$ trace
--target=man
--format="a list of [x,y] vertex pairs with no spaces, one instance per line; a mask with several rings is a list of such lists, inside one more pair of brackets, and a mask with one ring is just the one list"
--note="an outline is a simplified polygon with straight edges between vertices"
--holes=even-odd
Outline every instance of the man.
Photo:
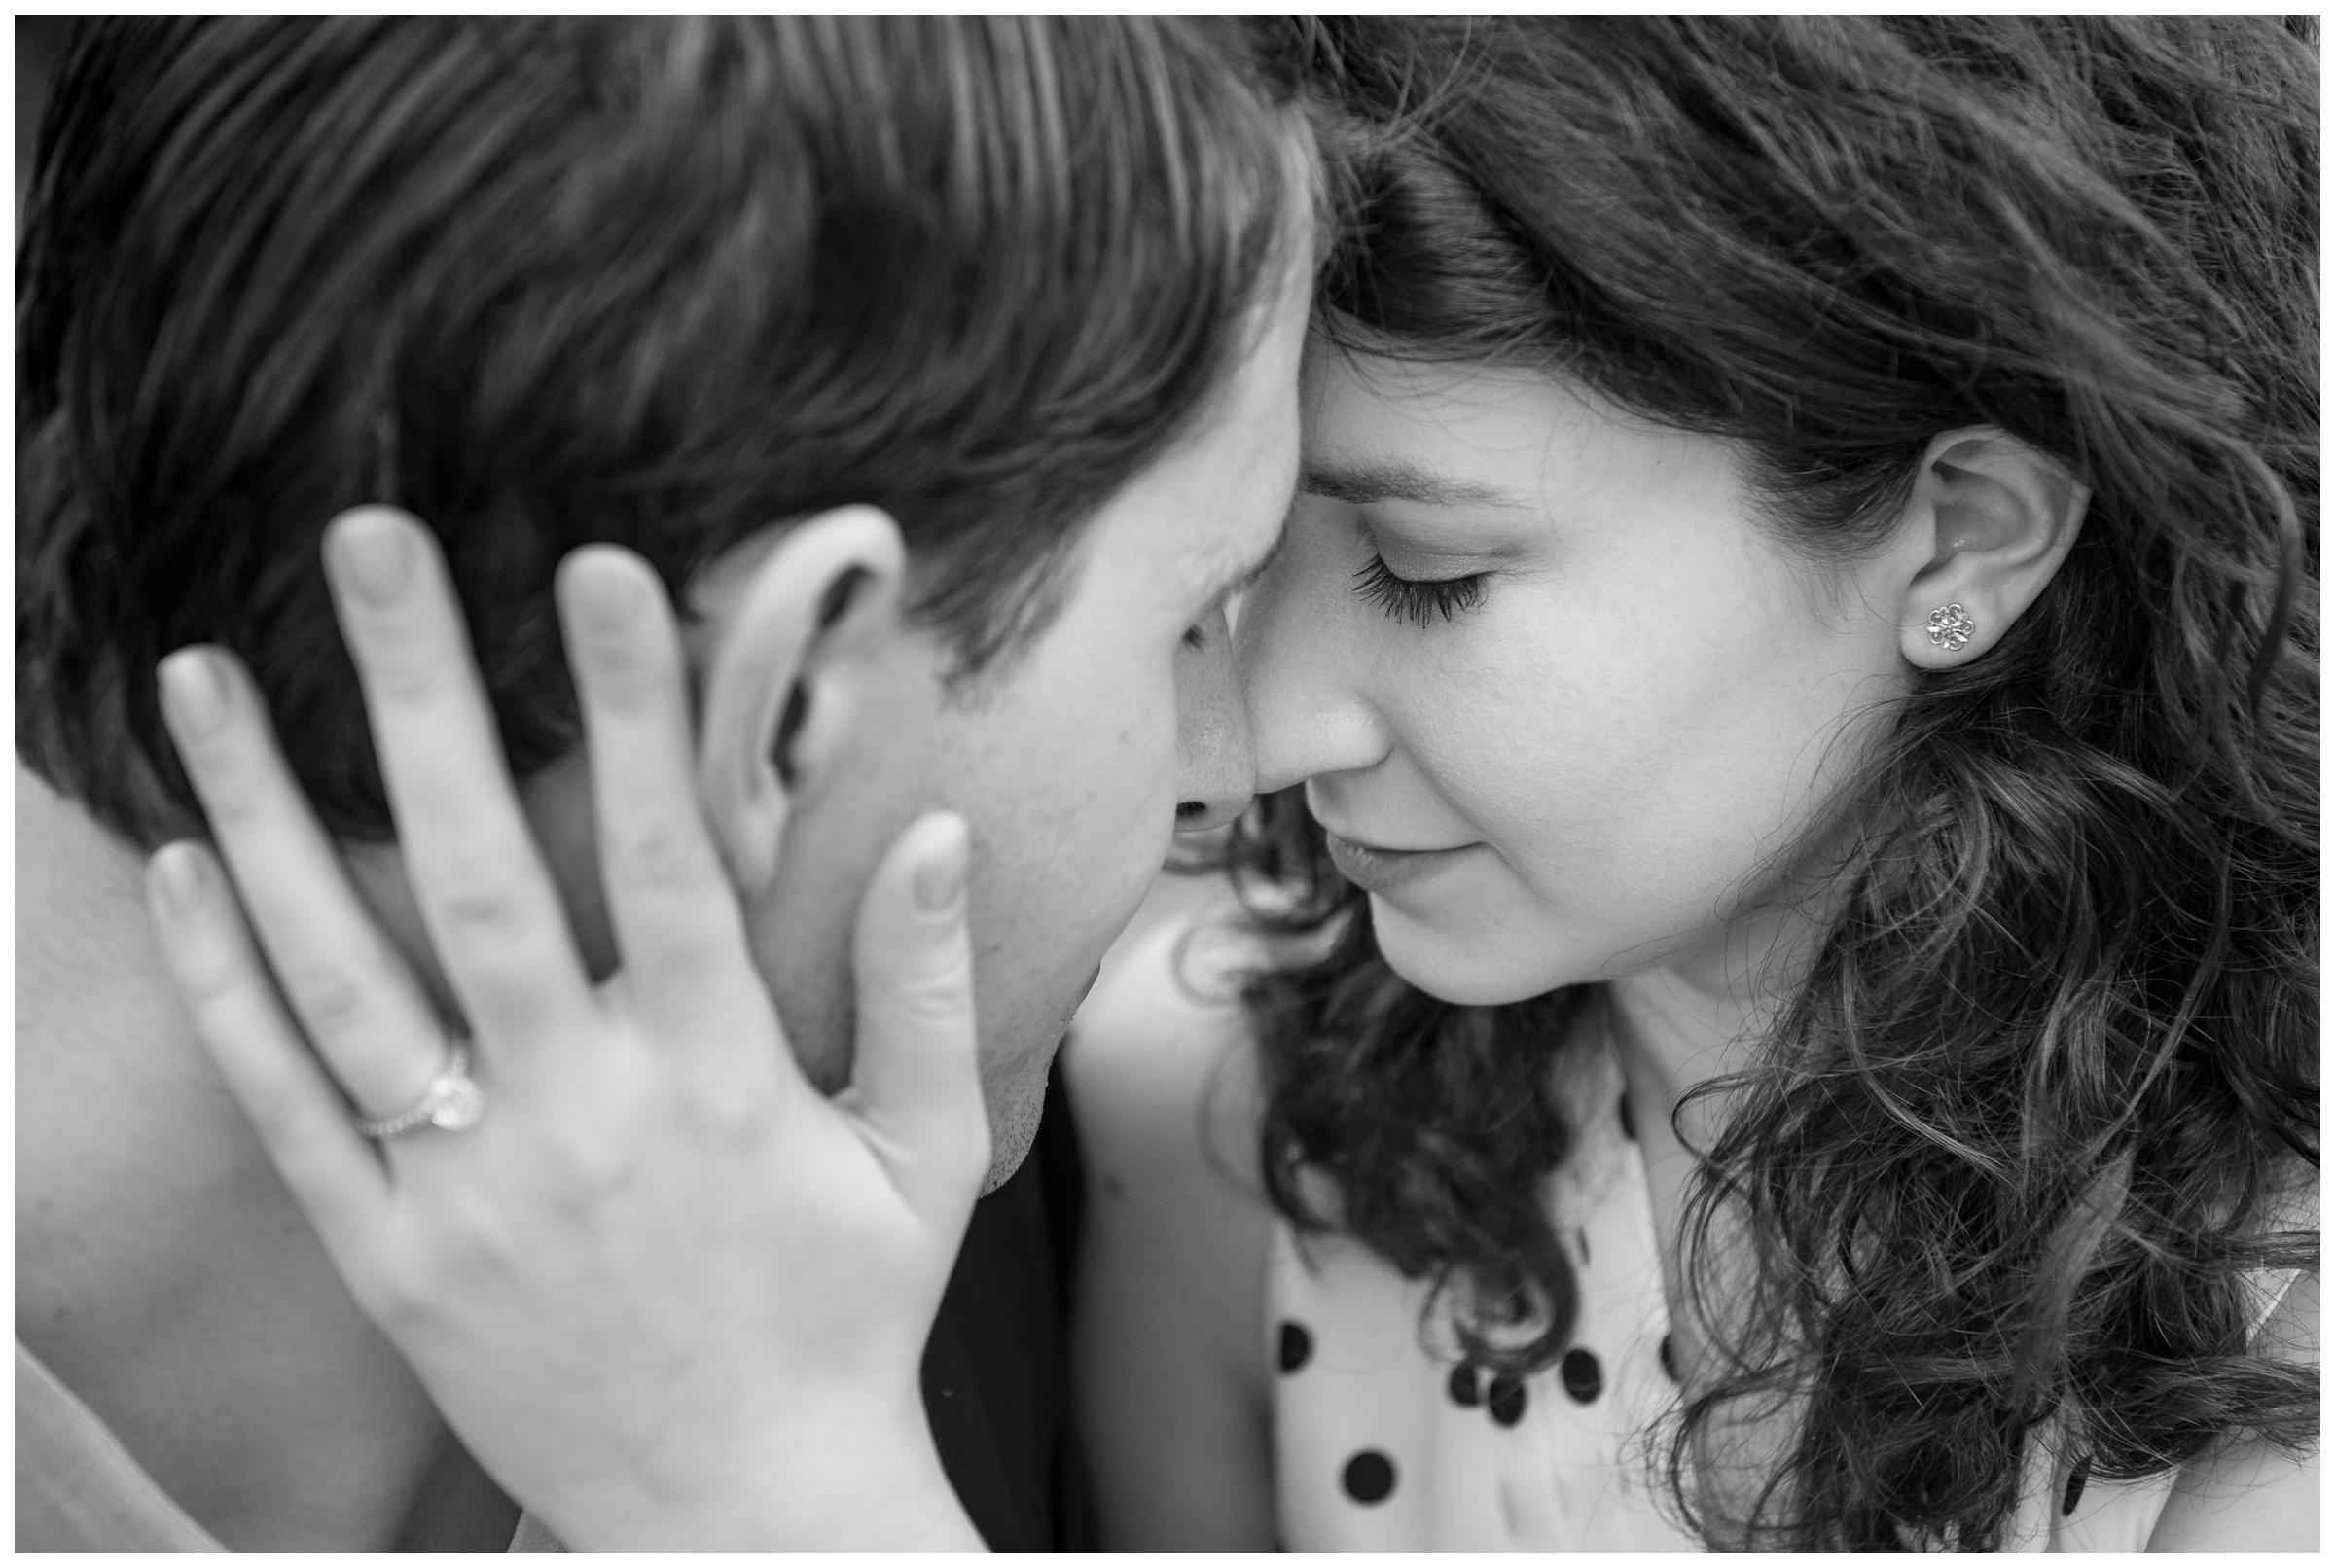
[[[1233,29],[1182,22],[738,18],[708,20],[248,19],[100,22],[68,54],[50,116],[19,265],[18,1181],[19,1547],[364,1548],[499,1545],[512,1517],[394,1352],[361,1316],[200,1051],[162,973],[137,888],[142,853],[201,821],[161,725],[151,670],[171,648],[216,642],[252,669],[291,765],[366,901],[417,961],[428,951],[317,559],[323,521],[353,503],[389,501],[428,519],[443,547],[526,812],[593,973],[613,965],[570,688],[550,606],[553,566],[577,544],[610,540],[643,557],[685,611],[705,769],[736,789],[707,796],[757,963],[810,1081],[832,1088],[850,1072],[849,911],[883,848],[918,812],[945,802],[971,825],[982,1081],[1000,1184],[1030,1146],[1054,1043],[1176,823],[1215,824],[1247,801],[1247,755],[1210,625],[1225,595],[1270,550],[1292,482],[1307,247],[1299,141]],[[952,1480],[993,1546],[1046,1546],[1049,1477],[994,1460],[998,1431],[1043,1454],[1053,1414],[1026,1365],[981,1366],[982,1296],[1027,1272],[982,1218],[933,1345],[975,1363],[927,1369],[927,1393],[995,1413],[932,1418]]]

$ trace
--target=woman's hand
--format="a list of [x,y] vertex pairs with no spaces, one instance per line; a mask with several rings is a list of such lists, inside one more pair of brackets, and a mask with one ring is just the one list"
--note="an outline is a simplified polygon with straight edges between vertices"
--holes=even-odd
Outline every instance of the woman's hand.
[[975,1061],[962,821],[940,813],[912,824],[878,869],[856,917],[858,1027],[854,1083],[831,1101],[804,1080],[748,949],[736,899],[697,807],[684,656],[661,584],[636,556],[593,546],[562,564],[557,600],[585,720],[602,880],[622,968],[599,986],[590,982],[513,791],[435,543],[410,517],[371,508],[336,519],[325,548],[338,613],[362,681],[410,880],[446,979],[464,1015],[483,1114],[459,1131],[433,1124],[375,1143],[353,1123],[409,1107],[448,1061],[450,1042],[418,984],[358,900],[276,749],[255,688],[223,652],[184,649],[162,665],[164,712],[234,882],[195,843],[166,845],[149,865],[149,897],[167,962],[207,1048],[362,1306],[411,1361],[451,1425],[502,1483],[575,1547],[595,1549],[979,1547],[934,1454],[917,1388],[919,1359],[989,1154]]

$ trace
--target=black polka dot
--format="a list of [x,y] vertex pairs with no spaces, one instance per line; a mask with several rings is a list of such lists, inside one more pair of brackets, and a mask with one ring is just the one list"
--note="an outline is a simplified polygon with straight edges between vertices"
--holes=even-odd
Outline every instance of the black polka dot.
[[1523,1419],[1527,1404],[1526,1388],[1522,1381],[1512,1376],[1501,1375],[1493,1377],[1488,1391],[1488,1402],[1492,1418],[1502,1427],[1514,1427]]
[[1448,1381],[1448,1392],[1454,1403],[1463,1408],[1473,1408],[1481,1403],[1482,1395],[1479,1385],[1479,1372],[1471,1365],[1461,1364],[1454,1369]]
[[1622,1132],[1627,1139],[1635,1141],[1637,1136],[1626,1093],[1617,1103],[1618,1114]]
[[1311,1355],[1312,1343],[1309,1331],[1302,1325],[1293,1321],[1283,1321],[1279,1326],[1278,1364],[1280,1372],[1285,1374],[1295,1372],[1305,1365]]
[[1393,1463],[1386,1455],[1376,1450],[1364,1450],[1348,1460],[1342,1473],[1342,1483],[1347,1494],[1359,1504],[1374,1505],[1384,1500],[1394,1489],[1396,1475]]
[[2076,1464],[2068,1477],[2063,1498],[2062,1516],[2070,1515],[2076,1509],[2086,1487],[2092,1458],[2088,1454]]
[[1672,1383],[1678,1383],[1680,1379],[1676,1367],[1672,1336],[1667,1332],[1661,1339],[1658,1352],[1661,1369]]
[[1586,1404],[1595,1400],[1602,1389],[1601,1368],[1596,1356],[1587,1349],[1577,1347],[1567,1351],[1561,1365],[1561,1379],[1567,1394],[1577,1402]]

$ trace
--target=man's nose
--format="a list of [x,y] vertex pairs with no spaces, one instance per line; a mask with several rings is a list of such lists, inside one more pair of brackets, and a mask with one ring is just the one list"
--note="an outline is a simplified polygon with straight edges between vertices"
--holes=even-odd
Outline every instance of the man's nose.
[[1201,832],[1226,825],[1246,809],[1254,794],[1254,761],[1247,716],[1232,661],[1230,635],[1221,612],[1195,626],[1194,635],[1180,652],[1177,670],[1178,736],[1176,832]]

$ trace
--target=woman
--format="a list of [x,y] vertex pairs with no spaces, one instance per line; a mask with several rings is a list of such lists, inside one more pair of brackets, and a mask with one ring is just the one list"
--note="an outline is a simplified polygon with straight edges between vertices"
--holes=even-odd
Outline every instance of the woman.
[[[1176,1000],[1162,941],[1093,1001],[1070,1073],[1098,1169],[1081,1371],[1115,1545],[1262,1545],[1272,1523],[1292,1550],[2270,1546],[2284,1509],[2316,1539],[2316,1367],[2288,1359],[2317,1289],[2316,135],[2311,53],[2273,25],[1989,19],[1357,21],[1325,37],[1360,235],[1325,282],[1309,374],[1306,499],[1238,625],[1264,788],[1306,785],[1246,857],[1275,909],[1245,1016]],[[1272,1215],[1218,1172],[1260,1163]]]
[[[1363,221],[1332,269],[1310,380],[1309,492],[1239,625],[1265,782],[1305,787],[1312,816],[1248,846],[1271,934],[1245,1014],[1174,1003],[1155,943],[1099,991],[1075,1068],[1098,1175],[1082,1365],[1105,1507],[1122,1544],[1334,1545],[2277,1546],[2316,1515],[2316,138],[2308,50],[2265,25],[1958,18],[1876,21],[1366,21],[1320,34],[1322,106]],[[700,1443],[738,1401],[675,1395],[661,1420]],[[1256,1163],[1275,1214],[1211,1172],[1226,1150]],[[532,1347],[507,1324],[475,1400]],[[505,1427],[506,1442],[551,1449],[591,1436]]]

